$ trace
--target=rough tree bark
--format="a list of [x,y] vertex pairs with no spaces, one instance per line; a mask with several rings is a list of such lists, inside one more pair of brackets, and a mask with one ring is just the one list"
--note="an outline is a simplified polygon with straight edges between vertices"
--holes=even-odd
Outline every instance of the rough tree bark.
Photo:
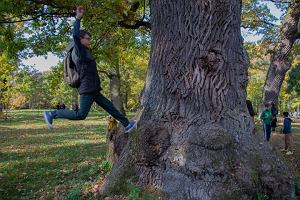
[[252,199],[257,192],[265,193],[271,196],[293,196],[293,182],[289,170],[283,162],[279,160],[271,147],[252,134],[254,126],[247,110],[246,102],[247,69],[248,63],[244,51],[240,30],[241,0],[160,0],[151,2],[152,24],[152,44],[150,61],[142,105],[144,109],[138,125],[138,129],[130,134],[126,143],[120,126],[119,134],[114,138],[115,144],[115,149],[118,159],[111,172],[107,177],[100,191],[103,195],[122,193],[126,191],[129,180],[133,182],[147,194],[164,199],[199,199],[203,200],[218,199]]
[[300,39],[300,32],[299,28],[300,8],[300,0],[292,0],[282,24],[282,28],[280,34],[280,40],[276,51],[272,54],[271,59],[271,63],[268,71],[267,76],[264,87],[263,99],[262,103],[273,101],[277,106],[278,102],[278,98],[283,81],[285,77],[286,73],[291,67],[291,62],[289,57],[294,43],[298,39]]

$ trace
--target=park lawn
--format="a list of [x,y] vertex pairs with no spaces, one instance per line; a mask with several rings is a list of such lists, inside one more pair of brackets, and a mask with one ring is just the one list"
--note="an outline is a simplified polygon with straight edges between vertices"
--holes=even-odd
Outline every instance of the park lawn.
[[295,180],[297,180],[298,184],[300,184],[300,126],[298,126],[297,129],[298,132],[295,132],[293,135],[293,141],[294,145],[293,152],[295,154],[291,155],[286,155],[284,151],[281,151],[281,149],[284,149],[284,135],[282,134],[276,133],[272,135],[271,142],[272,146],[275,147],[276,150],[283,160],[285,160],[289,167],[291,169],[294,176]]
[[[5,121],[0,119],[0,199],[52,199],[56,197],[62,197],[62,199],[95,199],[92,188],[101,181],[109,169],[105,161],[106,145],[105,141],[106,137],[105,118],[107,114],[103,112],[94,112],[90,113],[87,119],[83,121],[55,120],[54,124],[55,128],[52,131],[47,128],[42,117],[42,110],[23,110],[21,111],[11,111],[9,114],[10,118]],[[283,135],[276,133],[271,135],[271,143],[279,154],[292,170],[295,180],[300,177],[300,124],[294,127],[294,155],[288,156],[279,150],[284,146]],[[257,125],[258,136],[262,137],[261,125]]]
[[[278,126],[276,127],[276,131],[271,133],[270,143],[274,148],[278,154],[288,165],[292,172],[295,179],[298,183],[300,180],[300,124],[299,122],[295,123],[292,123],[292,129],[293,151],[294,155],[286,155],[286,152],[282,151],[282,148],[283,150],[285,146],[284,139],[284,135],[279,133],[281,132],[282,126],[282,120],[283,119],[279,120]],[[263,137],[263,132],[261,123],[257,123],[257,133],[259,137]]]
[[[58,196],[63,196],[67,199],[76,199],[91,187],[104,176],[107,171],[107,167],[104,162],[106,149],[105,122],[106,113],[102,112],[96,112],[90,113],[87,119],[83,121],[55,120],[54,124],[55,128],[50,130],[46,127],[42,114],[42,110],[38,111],[23,110],[21,111],[13,111],[9,113],[10,118],[5,121],[0,119],[0,199],[52,199]],[[88,192],[87,197],[92,195]]]

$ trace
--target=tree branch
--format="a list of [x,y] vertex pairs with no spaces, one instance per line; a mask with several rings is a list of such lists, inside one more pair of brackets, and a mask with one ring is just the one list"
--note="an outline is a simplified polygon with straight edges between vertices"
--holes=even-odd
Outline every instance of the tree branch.
[[264,1],[276,3],[281,3],[288,4],[292,2],[289,0],[264,0]]
[[[253,23],[255,24],[255,23],[259,24],[260,23],[271,26],[275,28],[279,27],[279,26],[270,22],[263,20],[252,20]],[[246,28],[256,28],[256,26],[252,25],[253,26],[249,25],[246,25],[242,24],[241,27]]]
[[[73,12],[61,13],[56,12],[52,13],[49,13],[37,12],[32,15],[31,13],[32,18],[24,18],[23,19],[24,15],[21,15],[8,18],[4,19],[0,21],[0,24],[11,23],[25,22],[28,21],[36,20],[41,17],[43,17],[47,18],[56,16],[61,17],[69,17],[75,14]],[[124,20],[118,22],[118,25],[124,28],[129,29],[137,29],[140,27],[145,27],[149,29],[151,29],[151,23],[147,21],[144,21],[145,15],[145,0],[144,2],[144,14],[142,19],[133,21],[135,23],[133,24],[129,24],[128,16],[124,18]],[[25,0],[28,2],[40,5],[45,5],[50,6],[57,9],[71,9],[64,6],[58,6],[52,2],[51,1],[35,0]],[[131,12],[136,12],[139,6],[139,4],[133,4],[131,8]],[[12,20],[16,18],[22,18],[20,19]]]
[[0,21],[0,24],[15,23],[22,22],[31,21],[36,19],[39,17],[35,18],[23,19],[20,20],[10,21],[6,19],[3,20],[5,21]]
[[42,5],[46,5],[50,6],[54,8],[60,9],[67,8],[64,6],[58,6],[52,2],[51,1],[49,2],[44,2],[40,0],[27,0],[25,1],[29,2]]
[[110,75],[107,71],[103,70],[98,70],[98,72],[106,75],[109,77],[110,77]]
[[15,20],[11,20],[11,19],[20,17],[22,16],[16,16],[5,19],[1,21],[0,20],[0,24],[9,23],[13,23],[29,21],[35,20],[41,17],[46,18],[51,18],[56,16],[63,17],[69,17],[74,13],[41,13],[36,15],[31,18]]
[[125,20],[118,22],[118,26],[119,25],[124,28],[131,29],[138,29],[140,27],[145,27],[149,29],[151,29],[151,23],[146,21],[141,21],[137,20],[136,19],[135,24],[128,24],[127,25],[126,20]]
[[[63,9],[67,9],[68,11],[69,12],[62,13],[55,11],[57,12],[47,13],[42,12],[44,11],[39,11],[25,10],[22,15],[20,15],[4,19],[0,21],[0,24],[7,23],[13,23],[29,21],[35,20],[39,18],[39,17],[43,17],[47,18],[56,16],[63,17],[69,17],[75,14],[74,12],[70,12],[70,10],[74,10],[71,7],[59,6],[55,4],[55,3],[51,1],[33,0],[24,0],[27,2],[39,5],[46,5],[59,10]],[[25,19],[22,17],[27,14],[28,16],[30,15],[33,17]],[[10,20],[15,18],[20,18],[22,19],[14,20]]]
[[[144,5],[143,17],[139,20],[133,20],[134,24],[128,24],[128,22],[133,22],[130,19],[129,15],[122,16],[124,17],[124,20],[118,22],[118,26],[119,25],[124,28],[131,29],[138,29],[140,27],[145,27],[149,29],[151,29],[151,23],[146,21],[144,21],[145,17],[146,9],[146,1],[144,0]],[[136,13],[140,5],[140,3],[139,2],[135,2],[135,3],[131,5],[130,12],[132,13]]]

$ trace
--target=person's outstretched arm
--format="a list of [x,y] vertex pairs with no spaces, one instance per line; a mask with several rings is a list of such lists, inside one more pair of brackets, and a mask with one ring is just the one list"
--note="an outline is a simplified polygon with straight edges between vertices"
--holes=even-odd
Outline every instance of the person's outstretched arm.
[[78,6],[76,12],[76,19],[73,26],[73,38],[74,42],[75,56],[72,56],[74,63],[78,63],[83,57],[84,51],[83,47],[80,41],[80,21],[83,15],[84,11],[82,6]]

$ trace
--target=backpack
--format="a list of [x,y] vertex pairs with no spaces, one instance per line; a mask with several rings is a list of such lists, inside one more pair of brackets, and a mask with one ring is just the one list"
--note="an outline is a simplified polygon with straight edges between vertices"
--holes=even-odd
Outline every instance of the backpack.
[[74,62],[72,60],[72,51],[74,47],[72,47],[67,53],[66,57],[64,59],[64,78],[68,85],[74,88],[78,88],[77,87],[79,83],[79,73]]

